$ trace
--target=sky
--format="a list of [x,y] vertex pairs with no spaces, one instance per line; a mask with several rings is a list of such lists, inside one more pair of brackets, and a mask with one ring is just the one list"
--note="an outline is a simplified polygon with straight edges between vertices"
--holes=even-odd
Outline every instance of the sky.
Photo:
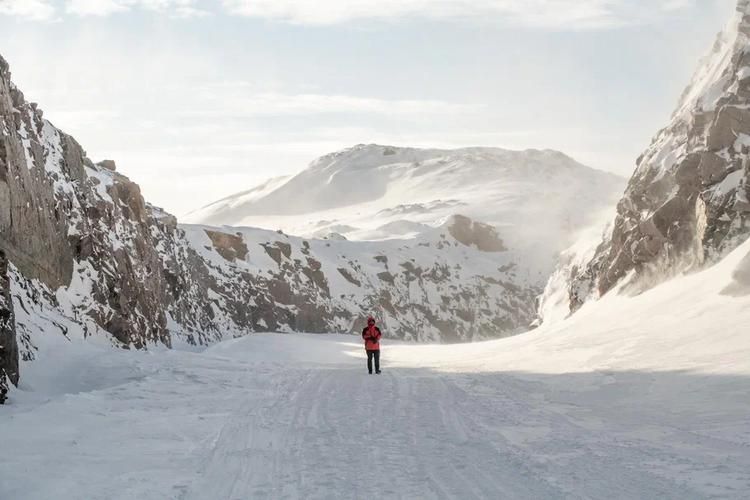
[[248,189],[270,177],[297,173],[318,156],[363,142],[422,147],[494,146],[515,149],[557,149],[590,166],[628,176],[656,131],[665,125],[691,75],[732,12],[735,0],[25,0],[0,0],[0,53],[10,63],[13,79],[30,101],[38,102],[49,120],[78,139],[93,160],[114,159],[120,171],[141,185],[145,198],[179,216],[235,192]]

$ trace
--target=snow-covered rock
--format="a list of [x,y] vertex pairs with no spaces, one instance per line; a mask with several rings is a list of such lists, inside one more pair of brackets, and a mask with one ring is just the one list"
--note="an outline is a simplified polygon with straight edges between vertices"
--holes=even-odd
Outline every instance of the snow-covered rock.
[[[533,321],[535,296],[541,291],[538,285],[540,277],[516,265],[519,255],[509,251],[487,251],[451,237],[452,225],[448,224],[411,240],[390,240],[377,243],[332,238],[327,240],[305,239],[271,231],[247,228],[219,229],[210,226],[184,225],[179,227],[180,238],[164,238],[167,269],[174,265],[174,302],[169,311],[176,323],[175,331],[195,342],[204,343],[230,335],[240,335],[250,331],[329,331],[345,333],[356,331],[369,313],[377,314],[390,337],[422,341],[456,342],[503,336],[523,331]],[[199,269],[199,273],[178,272],[185,269]]]
[[638,165],[618,206],[614,223],[594,253],[585,261],[569,267],[568,288],[569,310],[574,310],[587,300],[602,295],[621,283],[636,291],[649,287],[678,273],[712,263],[747,239],[750,229],[750,1],[739,0],[735,14],[725,30],[720,34],[710,54],[702,62],[691,83],[685,91],[668,126],[659,132],[638,160]]

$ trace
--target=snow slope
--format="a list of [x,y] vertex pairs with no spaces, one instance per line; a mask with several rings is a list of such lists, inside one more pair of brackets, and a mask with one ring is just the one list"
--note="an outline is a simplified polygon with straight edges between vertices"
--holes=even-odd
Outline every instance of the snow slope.
[[383,376],[366,375],[360,342],[353,336],[260,334],[223,342],[202,352],[169,351],[126,352],[52,336],[39,353],[51,362],[26,365],[27,373],[4,412],[0,440],[12,452],[0,457],[0,498],[26,499],[385,498],[672,498],[676,499],[747,498],[750,488],[750,286],[750,240],[716,266],[696,274],[675,279],[634,298],[613,294],[588,304],[570,319],[511,339],[456,346],[427,346],[385,343]]
[[375,240],[412,237],[441,224],[450,216],[460,214],[496,226],[511,248],[518,250],[543,273],[549,274],[558,252],[572,244],[569,233],[590,223],[592,214],[612,205],[624,186],[624,179],[586,167],[560,152],[548,150],[513,151],[496,148],[468,148],[452,150],[405,148],[372,144],[356,146],[321,157],[296,176],[272,180],[258,188],[220,200],[184,217],[182,221],[203,224],[262,227],[301,236],[322,238],[333,232],[355,240]]

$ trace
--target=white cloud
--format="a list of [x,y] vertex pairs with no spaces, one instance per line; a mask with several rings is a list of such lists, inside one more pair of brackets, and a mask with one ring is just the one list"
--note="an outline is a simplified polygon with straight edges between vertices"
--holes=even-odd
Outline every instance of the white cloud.
[[51,20],[55,14],[55,8],[46,0],[0,0],[0,15],[7,15],[39,21],[44,21]]
[[272,92],[249,94],[243,94],[240,87],[233,90],[224,86],[217,88],[203,87],[202,93],[193,97],[203,104],[202,109],[186,112],[191,116],[208,114],[224,116],[235,116],[302,115],[336,113],[360,113],[390,115],[407,115],[435,113],[455,113],[472,109],[466,105],[436,100],[402,99],[385,99],[345,95],[303,94],[287,94]]
[[327,25],[362,19],[393,19],[407,17],[447,19],[487,19],[511,24],[562,29],[600,28],[645,22],[653,18],[693,4],[695,0],[672,0],[656,2],[652,0],[324,0],[223,0],[224,7],[231,13],[244,16],[280,20],[300,24]]
[[196,7],[196,0],[67,0],[66,5],[66,12],[81,16],[106,16],[138,8],[181,17],[191,17],[205,15],[209,12]]
[[125,6],[117,0],[69,0],[66,6],[66,11],[73,14],[80,15],[106,16],[115,13],[127,10],[128,7]]
[[359,20],[396,20],[406,18],[470,20],[543,28],[571,30],[608,27],[645,23],[675,11],[695,4],[697,0],[555,0],[220,0],[0,0],[0,13],[35,20],[51,20],[57,12],[56,5],[62,5],[65,13],[81,16],[106,16],[139,9],[176,17],[190,17],[203,16],[223,10],[227,14],[309,25],[330,25]]

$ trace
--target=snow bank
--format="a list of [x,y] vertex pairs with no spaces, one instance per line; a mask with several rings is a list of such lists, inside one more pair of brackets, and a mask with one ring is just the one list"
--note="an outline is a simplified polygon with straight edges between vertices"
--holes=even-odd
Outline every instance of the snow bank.
[[588,303],[574,315],[564,321],[545,325],[535,331],[513,338],[461,346],[404,347],[394,353],[394,361],[405,364],[413,363],[452,371],[515,371],[546,374],[614,370],[657,372],[672,370],[687,370],[705,373],[750,375],[750,338],[747,327],[750,322],[750,294],[746,293],[748,265],[750,261],[750,239],[718,264],[702,272],[676,278],[636,297],[609,294],[598,301]]

